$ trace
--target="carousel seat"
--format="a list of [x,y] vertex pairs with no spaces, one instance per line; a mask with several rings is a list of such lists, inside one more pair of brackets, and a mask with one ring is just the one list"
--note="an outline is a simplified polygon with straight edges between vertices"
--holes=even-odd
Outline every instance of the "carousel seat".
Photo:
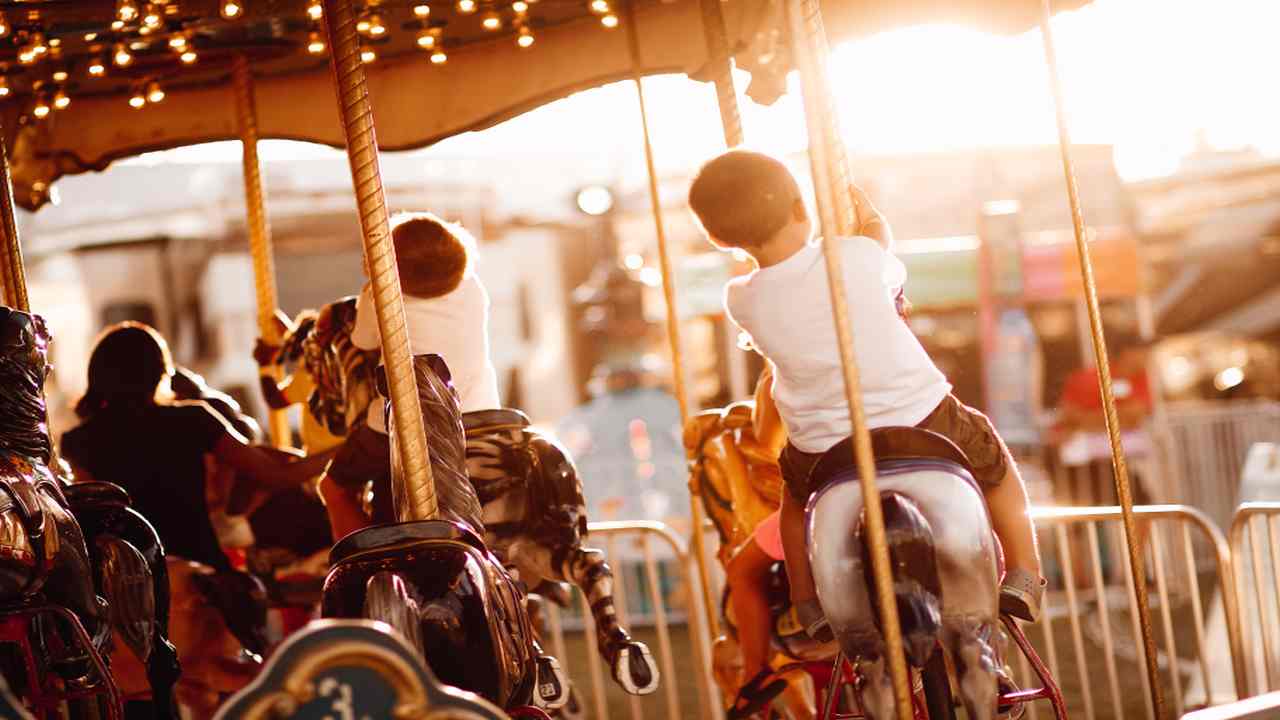
[[[916,469],[938,469],[959,476],[980,492],[967,457],[952,441],[938,433],[914,427],[884,427],[871,430],[872,449],[877,469],[881,471],[906,471]],[[846,438],[827,451],[811,471],[812,486],[816,490],[848,471],[857,471],[852,438]]]
[[459,541],[487,554],[487,549],[482,539],[472,531],[461,524],[440,520],[428,520],[373,526],[349,534],[336,543],[330,553],[330,564],[334,565],[363,553],[427,541]]
[[131,498],[126,490],[115,483],[94,481],[96,482],[85,482],[73,483],[64,487],[63,491],[69,502],[76,506],[89,505],[118,505],[131,506]]
[[499,409],[483,410],[464,413],[462,418],[465,434],[470,435],[474,433],[525,428],[532,424],[530,420],[520,409]]

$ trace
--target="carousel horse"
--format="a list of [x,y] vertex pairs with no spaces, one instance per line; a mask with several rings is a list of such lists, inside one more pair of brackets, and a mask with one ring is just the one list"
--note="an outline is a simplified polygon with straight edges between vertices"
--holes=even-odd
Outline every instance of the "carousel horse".
[[[424,658],[437,677],[446,684],[476,693],[510,711],[537,703],[548,707],[563,703],[563,687],[551,695],[543,695],[541,671],[546,665],[539,656],[522,590],[477,534],[483,531],[480,503],[466,473],[465,444],[457,396],[449,381],[449,373],[440,356],[430,355],[413,359],[421,412],[426,430],[440,519],[376,525],[351,533],[337,543],[331,553],[332,569],[325,583],[321,615],[327,618],[363,618],[388,622]],[[404,507],[407,501],[393,418],[388,419],[396,507]]]
[[[912,667],[924,669],[939,649],[949,657],[956,671],[958,693],[970,719],[989,720],[996,715],[1000,681],[1007,681],[996,650],[999,551],[983,499],[963,453],[945,437],[918,428],[881,428],[871,431],[878,483],[906,659]],[[862,494],[850,440],[845,440],[827,452],[812,472],[819,489],[808,503],[806,527],[808,546],[819,600],[845,657],[854,660],[861,680],[856,687],[869,720],[893,717],[894,701],[881,632],[865,535]]]
[[[530,428],[526,416],[511,409],[464,414],[467,472],[483,507],[483,524],[478,521],[471,526],[484,529],[485,543],[531,588],[548,587],[550,582],[569,581],[581,588],[590,601],[597,630],[597,644],[616,681],[631,694],[646,694],[655,691],[660,675],[648,647],[633,640],[617,622],[612,600],[612,574],[601,551],[582,549],[587,520],[580,480],[568,455],[557,443]],[[318,380],[309,406],[327,410],[329,417],[354,422],[363,415],[371,395],[367,375],[374,362],[350,343],[350,331],[354,318],[354,300],[344,299],[323,308],[319,316],[314,344],[308,344],[308,366]],[[329,350],[323,353],[319,347],[327,341]]]
[[170,588],[164,549],[154,528],[133,508],[127,492],[116,484],[105,482],[76,483],[70,465],[59,459],[55,466],[73,512],[84,532],[92,561],[97,591],[108,603],[110,621],[117,643],[113,643],[110,656],[113,673],[127,704],[151,705],[157,718],[176,718],[174,690],[181,673],[178,653],[169,639],[170,607]]
[[597,635],[597,649],[610,667],[615,681],[628,693],[642,695],[656,691],[660,677],[656,663],[646,645],[633,640],[617,619],[612,596],[612,573],[602,551],[582,547],[587,534],[586,505],[577,471],[567,452],[557,442],[531,427],[529,419],[518,410],[504,409],[465,413],[467,469],[483,507],[486,542],[507,565],[516,569],[519,578],[531,589],[553,588],[560,582],[571,582],[582,590],[590,606]]
[[49,370],[47,352],[50,336],[41,317],[0,306],[0,443],[0,626],[4,643],[15,643],[21,650],[0,660],[0,672],[40,717],[75,694],[101,699],[111,705],[106,716],[115,718],[120,699],[102,660],[112,632],[105,604],[96,593],[89,551],[81,528],[51,467],[53,454],[42,387]]
[[[783,483],[776,460],[787,437],[770,395],[771,375],[767,365],[757,386],[754,401],[737,402],[723,409],[707,410],[691,418],[684,431],[684,444],[692,460],[689,491],[700,499],[720,538],[717,558],[724,569],[736,550],[749,540],[756,526],[779,507]],[[772,644],[776,652],[769,665],[777,671],[798,661],[821,658],[830,648],[809,639],[790,606],[784,564],[776,563],[771,570],[768,592],[772,621]],[[740,677],[741,662],[726,588],[722,601],[722,614],[729,633],[716,639],[713,648],[713,673],[726,707],[731,705],[744,679]],[[781,701],[793,718],[813,717],[814,711],[810,690],[802,672],[785,674],[788,685]]]

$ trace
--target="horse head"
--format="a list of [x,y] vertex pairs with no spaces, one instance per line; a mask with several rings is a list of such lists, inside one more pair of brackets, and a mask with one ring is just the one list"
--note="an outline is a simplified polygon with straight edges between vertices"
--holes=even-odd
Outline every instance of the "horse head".
[[362,351],[352,344],[351,335],[355,325],[355,297],[346,297],[325,305],[316,314],[314,323],[301,342],[302,367],[313,379],[315,388],[308,402],[312,415],[323,423],[330,433],[342,437],[363,418],[374,395],[374,370],[379,355],[378,351]]

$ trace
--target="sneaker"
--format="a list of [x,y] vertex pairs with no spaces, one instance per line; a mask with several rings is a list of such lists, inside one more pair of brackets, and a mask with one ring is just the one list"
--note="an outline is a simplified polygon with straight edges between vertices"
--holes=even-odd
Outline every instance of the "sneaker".
[[833,642],[835,638],[819,602],[815,598],[796,605],[796,613],[807,635],[814,640],[824,644]]
[[999,612],[1032,623],[1037,622],[1041,613],[1041,605],[1047,584],[1045,579],[1027,571],[1017,568],[1007,570],[1001,586],[999,596]]
[[[1025,714],[1025,707],[1023,703],[1013,703],[1008,705],[1002,704],[998,705],[997,716],[1000,720],[1021,720]],[[998,675],[998,692],[1002,697],[1019,691],[1019,687],[1012,679],[1006,667]]]

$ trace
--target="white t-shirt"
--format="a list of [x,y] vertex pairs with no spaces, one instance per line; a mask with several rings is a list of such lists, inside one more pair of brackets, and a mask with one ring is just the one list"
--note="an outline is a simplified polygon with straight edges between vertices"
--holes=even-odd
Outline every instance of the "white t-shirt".
[[[459,287],[445,296],[427,299],[404,295],[403,300],[410,350],[415,355],[434,353],[443,357],[450,371],[453,385],[459,394],[462,412],[500,408],[500,403],[496,373],[490,358],[488,336],[489,297],[475,272],[469,269]],[[353,344],[360,349],[373,350],[380,349],[380,334],[371,293],[367,288],[357,299],[355,324],[351,336]],[[376,398],[369,408],[367,423],[371,429],[385,434],[384,403],[381,398]]]
[[[802,452],[823,452],[850,435],[852,430],[828,289],[827,272],[821,246],[811,243],[788,259],[731,281],[725,288],[725,306],[732,320],[751,337],[754,345],[774,366],[773,395],[792,444]],[[869,237],[841,238],[843,273],[868,427],[913,426],[924,420],[952,389],[896,310],[895,296],[906,280],[905,265]]]

